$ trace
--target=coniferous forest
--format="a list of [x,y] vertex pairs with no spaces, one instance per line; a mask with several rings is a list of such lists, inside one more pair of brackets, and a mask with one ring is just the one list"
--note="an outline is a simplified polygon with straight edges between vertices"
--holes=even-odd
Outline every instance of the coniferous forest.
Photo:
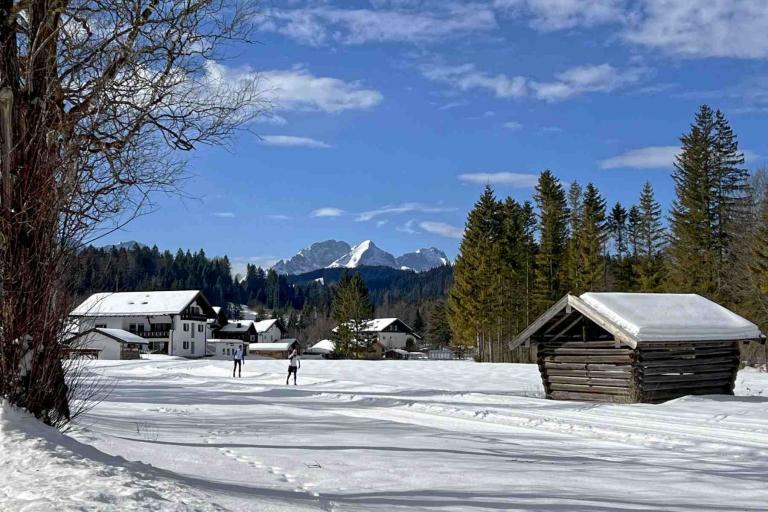
[[[696,293],[720,303],[765,328],[768,324],[768,192],[765,170],[748,173],[738,141],[724,114],[702,105],[688,131],[680,138],[681,148],[672,173],[676,197],[666,216],[647,181],[633,205],[609,204],[594,184],[563,183],[548,169],[540,175],[532,200],[521,203],[511,198],[499,200],[488,185],[467,218],[466,229],[454,267],[454,284],[448,298],[448,316],[454,344],[468,344],[477,348],[480,361],[528,361],[531,356],[524,347],[511,354],[506,343],[566,293],[579,294],[588,291],[665,292]],[[763,361],[762,347],[745,347],[745,360]]]

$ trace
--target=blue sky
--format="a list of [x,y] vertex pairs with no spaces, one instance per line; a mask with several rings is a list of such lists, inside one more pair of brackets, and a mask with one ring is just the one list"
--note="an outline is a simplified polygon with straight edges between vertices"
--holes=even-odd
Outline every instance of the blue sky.
[[204,249],[210,255],[228,255],[239,269],[247,262],[268,265],[316,241],[333,238],[355,243],[368,238],[394,254],[435,245],[455,257],[466,215],[486,182],[494,185],[498,195],[529,199],[537,172],[549,167],[564,181],[594,182],[609,202],[634,202],[644,181],[651,180],[665,208],[674,195],[669,175],[678,140],[701,102],[723,110],[736,130],[751,169],[767,163],[768,77],[768,8],[763,0],[492,0],[471,2],[419,0],[320,1],[292,0],[263,2],[255,34],[260,44],[233,49],[236,57],[209,65],[208,72],[233,83],[259,74],[274,112],[235,137],[230,148],[202,148],[189,155],[190,178],[184,184],[185,197],[155,197],[155,210],[108,237],[104,243],[133,239],[165,249]]

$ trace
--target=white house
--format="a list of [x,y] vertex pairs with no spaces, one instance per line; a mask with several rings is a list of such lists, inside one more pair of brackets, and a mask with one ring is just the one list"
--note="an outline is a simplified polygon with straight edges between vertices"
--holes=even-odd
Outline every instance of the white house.
[[[398,318],[382,318],[367,321],[363,329],[363,333],[381,344],[384,349],[405,349],[408,344],[409,339],[415,342],[422,338],[417,334],[406,324]],[[337,333],[338,327],[332,330]]]
[[215,312],[200,290],[186,290],[182,291],[165,291],[98,293],[92,295],[76,308],[70,315],[77,325],[78,334],[94,329],[119,329],[127,331],[147,340],[152,352],[187,357],[202,357],[206,354],[207,320],[216,316]]
[[275,343],[283,339],[283,329],[280,322],[276,319],[269,319],[256,322],[253,323],[257,334],[257,343]]
[[149,341],[137,335],[121,329],[95,328],[76,334],[65,342],[70,347],[76,351],[97,351],[97,359],[110,360],[140,359],[140,354],[147,352]]

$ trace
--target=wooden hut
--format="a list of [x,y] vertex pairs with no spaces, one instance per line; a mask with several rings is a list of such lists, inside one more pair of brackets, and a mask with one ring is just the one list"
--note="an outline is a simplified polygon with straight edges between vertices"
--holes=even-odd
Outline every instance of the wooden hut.
[[756,325],[704,297],[693,294],[614,293],[586,293],[580,296],[567,295],[550,308],[509,344],[511,348],[530,343],[537,347],[537,361],[548,399],[656,403],[691,394],[732,394],[739,365],[739,341],[766,342]]

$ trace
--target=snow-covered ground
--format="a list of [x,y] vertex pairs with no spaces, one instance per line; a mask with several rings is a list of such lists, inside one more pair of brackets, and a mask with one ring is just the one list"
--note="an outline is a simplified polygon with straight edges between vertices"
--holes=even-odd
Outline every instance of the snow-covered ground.
[[165,359],[94,363],[93,370],[115,386],[109,397],[83,417],[69,435],[57,434],[5,406],[0,414],[0,510],[225,510],[248,511],[292,510],[392,510],[669,511],[765,511],[768,499],[768,374],[748,370],[740,373],[736,396],[689,397],[659,405],[611,405],[543,400],[536,366],[439,361],[303,361],[298,387],[285,387],[286,361],[247,360],[243,379],[234,380],[227,361]]

